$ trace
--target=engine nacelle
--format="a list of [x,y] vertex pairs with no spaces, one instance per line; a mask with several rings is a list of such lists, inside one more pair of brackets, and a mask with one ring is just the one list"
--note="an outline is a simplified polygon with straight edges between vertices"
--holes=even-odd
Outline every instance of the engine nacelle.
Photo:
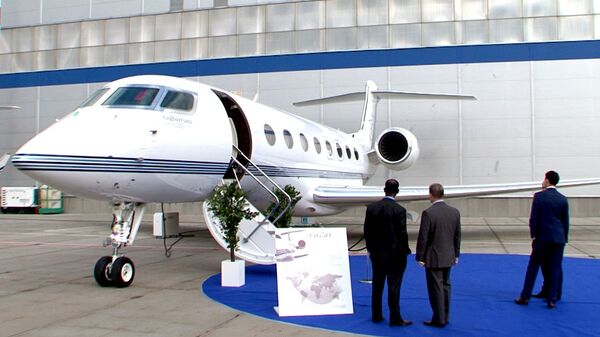
[[378,138],[376,142],[375,150],[378,160],[387,167],[393,170],[405,170],[414,164],[418,158],[419,154],[419,149],[416,137],[409,131],[402,128],[393,127],[385,130]]

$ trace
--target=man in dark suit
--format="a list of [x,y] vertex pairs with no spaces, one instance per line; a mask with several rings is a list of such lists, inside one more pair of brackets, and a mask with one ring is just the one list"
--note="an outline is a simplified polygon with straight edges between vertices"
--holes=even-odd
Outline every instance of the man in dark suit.
[[386,181],[384,191],[386,195],[383,199],[372,204],[367,207],[364,225],[364,232],[367,248],[372,264],[373,274],[371,308],[372,306],[372,322],[383,322],[382,305],[382,299],[384,284],[387,277],[388,295],[388,303],[391,326],[407,326],[413,323],[403,319],[400,310],[400,290],[403,276],[407,262],[407,255],[411,253],[408,243],[408,238],[406,226],[406,209],[396,203],[395,197],[399,190],[399,183],[394,178]]
[[542,184],[543,190],[534,195],[529,223],[532,242],[532,249],[528,264],[523,288],[519,297],[514,301],[522,306],[528,304],[539,268],[543,265],[545,270],[544,281],[547,290],[546,297],[548,308],[555,308],[559,290],[562,285],[562,261],[565,245],[568,239],[569,219],[568,203],[566,197],[556,190],[555,186],[559,181],[559,175],[554,171],[547,171]]
[[432,320],[423,322],[426,326],[443,327],[449,322],[449,313],[451,286],[450,279],[450,268],[457,263],[460,252],[461,231],[460,214],[457,209],[446,204],[443,199],[444,191],[442,184],[434,183],[429,186],[429,199],[432,205],[422,213],[417,245],[416,260],[425,270],[429,299],[432,310]]

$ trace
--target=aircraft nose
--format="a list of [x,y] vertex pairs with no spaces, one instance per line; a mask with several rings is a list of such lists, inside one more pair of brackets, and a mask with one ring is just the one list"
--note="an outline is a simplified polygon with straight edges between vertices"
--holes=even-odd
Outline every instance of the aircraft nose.
[[84,141],[84,139],[79,139],[74,137],[72,130],[68,125],[61,125],[63,122],[58,122],[48,128],[39,134],[35,136],[17,150],[15,154],[12,158],[12,162],[13,166],[22,171],[31,177],[40,180],[39,171],[49,169],[49,164],[57,161],[54,154],[61,153],[66,153],[70,151],[71,144]]
[[43,167],[45,162],[49,160],[48,146],[45,145],[43,138],[38,135],[33,138],[21,147],[11,159],[13,166],[31,177],[35,179],[39,178],[35,172]]

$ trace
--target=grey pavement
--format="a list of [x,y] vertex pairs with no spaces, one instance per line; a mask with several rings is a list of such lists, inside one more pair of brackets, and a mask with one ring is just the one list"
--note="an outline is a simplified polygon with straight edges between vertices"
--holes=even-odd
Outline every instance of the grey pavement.
[[[3,213],[0,217],[0,336],[208,336],[342,336],[347,334],[301,327],[268,320],[233,310],[209,299],[198,288],[207,277],[220,272],[220,262],[229,256],[215,243],[201,219],[190,216],[181,216],[181,230],[195,235],[184,239],[173,247],[170,258],[166,258],[163,240],[153,238],[150,217],[146,218],[135,243],[125,251],[136,265],[136,277],[131,287],[120,289],[99,287],[91,274],[97,258],[111,253],[110,249],[102,247],[101,243],[109,231],[111,214],[12,215]],[[526,218],[463,218],[462,252],[468,253],[529,254],[530,243]],[[600,258],[600,217],[588,218],[573,218],[567,256],[590,258]],[[349,244],[356,242],[362,235],[361,219],[340,219],[332,221],[337,226],[347,222]],[[409,236],[413,250],[418,229],[417,223],[410,223]],[[515,296],[520,289],[520,285],[515,285]],[[175,241],[169,238],[167,245]]]

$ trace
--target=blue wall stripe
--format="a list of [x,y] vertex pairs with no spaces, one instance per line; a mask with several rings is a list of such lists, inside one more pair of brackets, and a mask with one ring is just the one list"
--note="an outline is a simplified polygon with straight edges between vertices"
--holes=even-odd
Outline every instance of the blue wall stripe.
[[275,72],[395,66],[501,62],[581,59],[600,58],[600,40],[591,40],[587,41],[573,41],[456,46],[399,49],[369,50],[312,53],[285,55],[275,55],[156,63],[57,70],[4,74],[0,74],[0,88],[15,88],[101,82],[107,82],[129,76],[145,74],[156,74],[183,77]]

